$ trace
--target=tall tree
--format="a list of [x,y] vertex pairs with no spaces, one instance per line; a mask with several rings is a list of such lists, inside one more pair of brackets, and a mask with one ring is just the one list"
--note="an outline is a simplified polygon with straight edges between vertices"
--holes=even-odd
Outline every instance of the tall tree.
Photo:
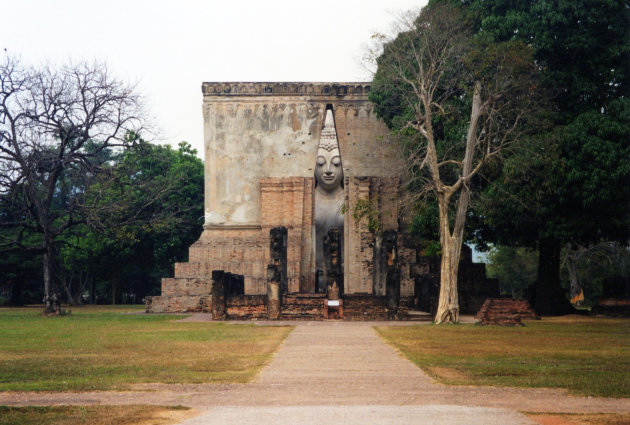
[[566,293],[560,286],[560,251],[562,247],[587,246],[610,240],[626,243],[630,238],[630,98],[630,3],[626,0],[583,0],[489,1],[473,0],[459,3],[475,17],[477,33],[488,34],[498,40],[522,40],[533,48],[536,61],[541,70],[541,83],[552,95],[551,128],[542,126],[536,138],[529,140],[530,150],[504,170],[504,176],[492,183],[481,212],[491,228],[490,238],[502,244],[528,245],[539,249],[539,263],[534,305],[540,315],[567,312],[568,303]]
[[535,103],[535,66],[531,51],[524,43],[517,41],[495,42],[489,37],[473,37],[473,26],[457,8],[441,3],[425,7],[418,16],[401,21],[402,27],[394,39],[385,39],[382,53],[377,60],[377,68],[370,95],[378,115],[395,131],[406,148],[411,178],[410,187],[421,195],[431,194],[437,201],[439,213],[439,230],[441,249],[441,284],[435,323],[457,322],[459,315],[457,275],[467,216],[476,178],[484,166],[501,162],[530,127],[528,122]]
[[[21,249],[42,254],[45,313],[54,313],[57,309],[53,277],[53,269],[57,252],[56,243],[61,235],[69,229],[85,221],[82,211],[84,189],[70,192],[63,205],[52,205],[66,173],[77,173],[84,177],[83,183],[87,188],[102,166],[97,160],[100,153],[115,146],[126,146],[124,135],[129,131],[138,131],[140,127],[139,99],[133,88],[111,77],[103,64],[80,63],[59,67],[26,67],[6,56],[0,66],[0,195],[19,209],[20,213],[10,217],[0,217],[0,226],[13,230],[2,233],[1,245],[6,248]],[[41,234],[41,242],[31,245],[23,238],[27,230]]]

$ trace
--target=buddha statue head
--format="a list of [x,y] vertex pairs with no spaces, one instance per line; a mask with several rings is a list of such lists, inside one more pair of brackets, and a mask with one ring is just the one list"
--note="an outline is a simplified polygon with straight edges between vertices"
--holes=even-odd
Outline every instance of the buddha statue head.
[[341,187],[343,176],[343,171],[337,139],[333,115],[332,110],[328,109],[326,113],[325,123],[321,134],[315,170],[315,175],[317,187],[327,192],[331,192]]

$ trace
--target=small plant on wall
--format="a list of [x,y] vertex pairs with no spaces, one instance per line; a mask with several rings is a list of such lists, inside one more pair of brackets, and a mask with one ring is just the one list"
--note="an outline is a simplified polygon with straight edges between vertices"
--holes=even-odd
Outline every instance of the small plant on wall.
[[[358,199],[352,211],[352,216],[358,228],[360,222],[365,218],[367,221],[368,230],[373,233],[377,234],[382,231],[382,224],[379,218],[379,212],[375,202],[363,199]],[[347,208],[344,204],[343,211],[345,214]]]

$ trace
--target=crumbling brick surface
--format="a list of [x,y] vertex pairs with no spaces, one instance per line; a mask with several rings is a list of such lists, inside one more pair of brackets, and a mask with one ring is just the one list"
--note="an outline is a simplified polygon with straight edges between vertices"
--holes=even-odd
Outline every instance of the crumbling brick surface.
[[528,301],[523,299],[499,298],[489,298],[483,304],[476,317],[479,321],[478,323],[484,325],[523,326],[522,319],[536,319],[540,318],[536,315]]
[[227,314],[227,319],[238,320],[246,320],[267,319],[266,295],[239,295],[226,298]]
[[326,300],[326,294],[289,294],[282,301],[282,307],[280,317],[281,319],[296,320],[323,320],[325,315],[324,308]]
[[344,319],[352,321],[355,320],[387,320],[389,317],[387,306],[387,301],[385,296],[374,296],[367,294],[354,294],[344,296]]

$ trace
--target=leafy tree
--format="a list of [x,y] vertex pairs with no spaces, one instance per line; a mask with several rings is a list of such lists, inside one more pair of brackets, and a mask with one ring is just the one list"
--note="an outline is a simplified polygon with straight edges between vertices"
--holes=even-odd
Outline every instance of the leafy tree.
[[476,22],[477,32],[501,41],[522,40],[533,48],[536,61],[541,70],[541,83],[552,96],[550,115],[551,127],[541,126],[536,137],[529,140],[529,149],[503,169],[503,177],[493,180],[480,211],[490,229],[480,232],[485,238],[502,244],[525,245],[539,248],[539,263],[535,297],[535,309],[541,314],[562,313],[568,311],[566,292],[560,285],[560,252],[563,247],[596,245],[605,239],[625,243],[630,239],[630,103],[630,67],[630,2],[618,0],[585,0],[489,1],[474,0],[460,3]]
[[78,289],[89,287],[90,297],[94,296],[97,288],[107,289],[111,302],[121,301],[121,293],[131,294],[139,298],[152,293],[159,289],[160,278],[173,273],[172,264],[185,258],[188,247],[200,236],[203,213],[203,164],[189,144],[182,142],[176,151],[169,146],[154,145],[138,139],[97,183],[91,186],[86,195],[87,201],[92,207],[87,215],[89,227],[75,236],[75,244],[66,244],[61,253],[65,269],[76,279],[83,276],[85,283],[78,285]]
[[[0,193],[3,203],[9,203],[16,214],[0,216],[0,226],[7,231],[0,233],[3,239],[0,244],[4,248],[25,250],[42,255],[45,313],[58,312],[53,277],[55,260],[61,236],[73,227],[85,222],[83,195],[103,165],[97,161],[100,153],[114,146],[126,146],[124,136],[128,130],[138,130],[140,126],[139,100],[133,89],[110,76],[104,65],[81,63],[56,68],[50,67],[35,68],[22,66],[18,61],[6,56],[0,66]],[[81,189],[68,190],[62,202],[55,206],[54,201],[63,199],[56,196],[69,173],[75,173],[83,177]],[[42,237],[37,242],[24,236],[35,233]]]
[[487,265],[487,272],[489,277],[499,279],[502,294],[506,295],[510,295],[514,298],[521,298],[527,295],[528,290],[535,281],[537,270],[537,253],[529,249],[521,247],[495,246],[488,254],[489,263]]
[[439,232],[442,258],[440,295],[435,323],[457,322],[459,314],[457,287],[457,275],[466,221],[477,175],[484,167],[501,162],[529,128],[528,124],[535,101],[535,79],[536,69],[530,49],[520,41],[495,42],[489,37],[473,37],[473,26],[458,9],[442,3],[423,8],[419,15],[403,21],[401,30],[393,40],[384,39],[382,54],[377,58],[377,69],[370,94],[377,113],[398,136],[406,149],[411,178],[410,189],[422,196],[429,194],[438,202]]

